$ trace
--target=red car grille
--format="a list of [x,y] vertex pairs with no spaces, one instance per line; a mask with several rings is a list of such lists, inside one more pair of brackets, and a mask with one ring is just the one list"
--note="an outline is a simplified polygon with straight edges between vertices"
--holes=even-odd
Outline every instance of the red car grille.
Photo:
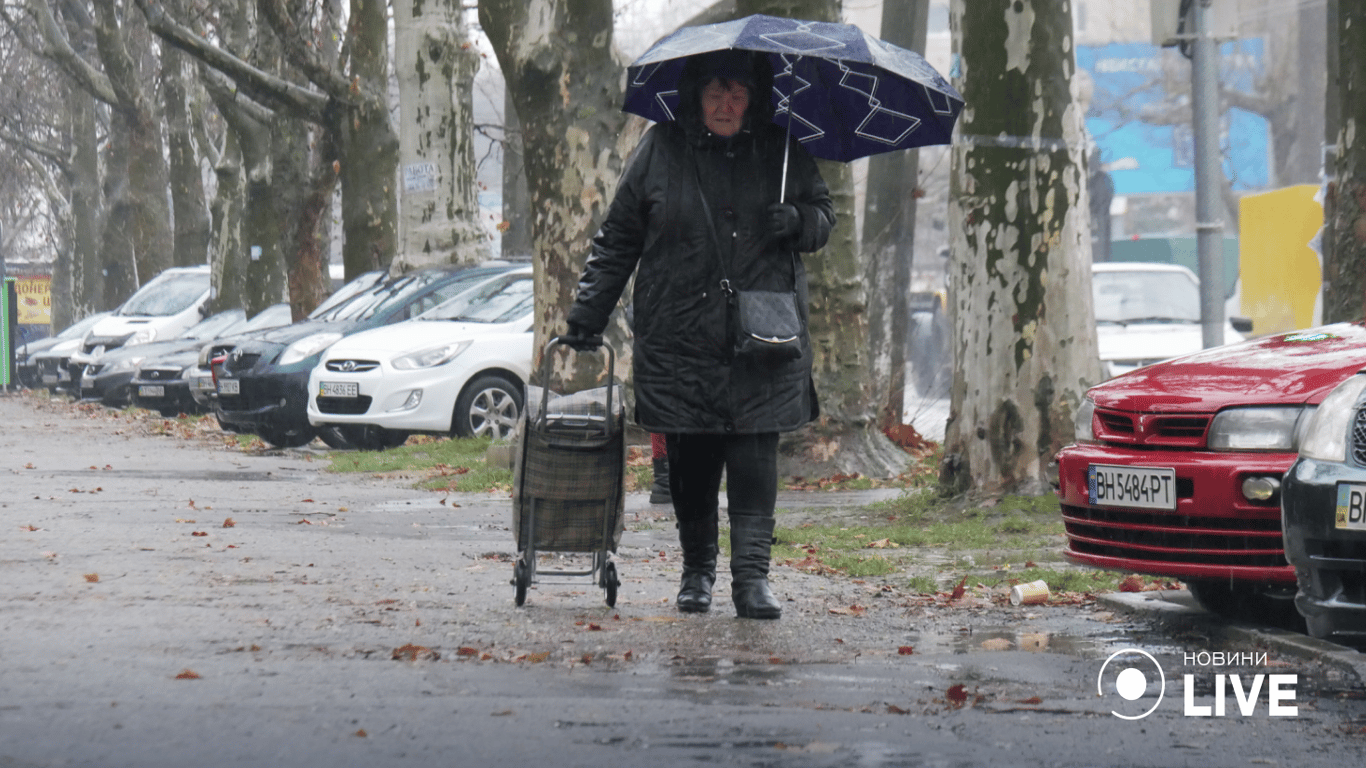
[[1211,417],[1207,415],[1134,414],[1130,413],[1097,409],[1095,416],[1095,438],[1106,443],[1159,447],[1163,446],[1183,448],[1203,447],[1206,433]]
[[1279,509],[1270,509],[1263,517],[1198,517],[1133,509],[1120,510],[1061,505],[1070,548],[1077,553],[1165,563],[1177,562],[1212,565],[1264,567],[1285,567]]

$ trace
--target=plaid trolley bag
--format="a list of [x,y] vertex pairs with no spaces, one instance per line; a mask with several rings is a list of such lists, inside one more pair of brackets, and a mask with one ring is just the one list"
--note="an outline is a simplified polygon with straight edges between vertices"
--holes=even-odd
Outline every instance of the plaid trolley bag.
[[515,605],[523,606],[528,587],[537,580],[537,551],[592,553],[591,567],[586,570],[557,569],[545,573],[556,576],[590,576],[606,593],[606,605],[614,607],[619,583],[615,566],[608,554],[616,552],[624,526],[625,435],[621,385],[615,377],[615,353],[605,344],[608,385],[567,394],[554,392],[550,385],[551,350],[562,341],[555,337],[545,347],[537,377],[542,386],[529,385],[514,466],[513,530],[519,553],[514,567]]

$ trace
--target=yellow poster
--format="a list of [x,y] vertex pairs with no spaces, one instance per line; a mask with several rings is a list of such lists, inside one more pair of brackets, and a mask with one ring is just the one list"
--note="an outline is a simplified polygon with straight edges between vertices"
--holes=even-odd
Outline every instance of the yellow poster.
[[19,324],[51,325],[51,278],[47,276],[18,276],[15,281]]
[[1239,202],[1240,237],[1241,313],[1254,321],[1254,335],[1259,336],[1311,327],[1316,324],[1316,305],[1322,285],[1321,258],[1310,243],[1323,225],[1323,206],[1314,200],[1318,185],[1297,185],[1263,193],[1245,195]]

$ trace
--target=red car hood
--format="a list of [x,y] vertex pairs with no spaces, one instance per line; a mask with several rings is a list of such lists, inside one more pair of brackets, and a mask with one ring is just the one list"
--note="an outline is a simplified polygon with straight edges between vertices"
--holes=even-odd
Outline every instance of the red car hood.
[[1142,368],[1093,387],[1088,393],[1098,407],[1130,412],[1165,413],[1194,412],[1210,413],[1231,405],[1318,404],[1340,381],[1366,367],[1366,326],[1361,323],[1341,323],[1215,348]]

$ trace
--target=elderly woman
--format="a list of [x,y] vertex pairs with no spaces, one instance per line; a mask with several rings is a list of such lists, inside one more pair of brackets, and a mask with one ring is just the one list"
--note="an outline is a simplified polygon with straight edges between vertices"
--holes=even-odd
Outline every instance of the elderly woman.
[[[680,78],[678,119],[651,127],[630,157],[604,224],[594,239],[567,322],[567,341],[580,347],[602,332],[632,273],[636,274],[633,297],[635,420],[645,430],[666,435],[670,487],[683,555],[683,572],[676,604],[681,612],[709,611],[718,550],[718,495],[724,470],[732,546],[731,595],[739,618],[778,619],[782,610],[768,583],[777,489],[778,434],[797,429],[818,415],[812,379],[805,271],[798,254],[823,248],[835,223],[832,200],[812,158],[771,121],[772,71],[763,55],[730,50],[692,57]],[[735,315],[731,289],[796,292],[802,323],[799,358],[779,362],[738,356],[733,338]],[[780,194],[785,153],[789,154],[785,194]]]

